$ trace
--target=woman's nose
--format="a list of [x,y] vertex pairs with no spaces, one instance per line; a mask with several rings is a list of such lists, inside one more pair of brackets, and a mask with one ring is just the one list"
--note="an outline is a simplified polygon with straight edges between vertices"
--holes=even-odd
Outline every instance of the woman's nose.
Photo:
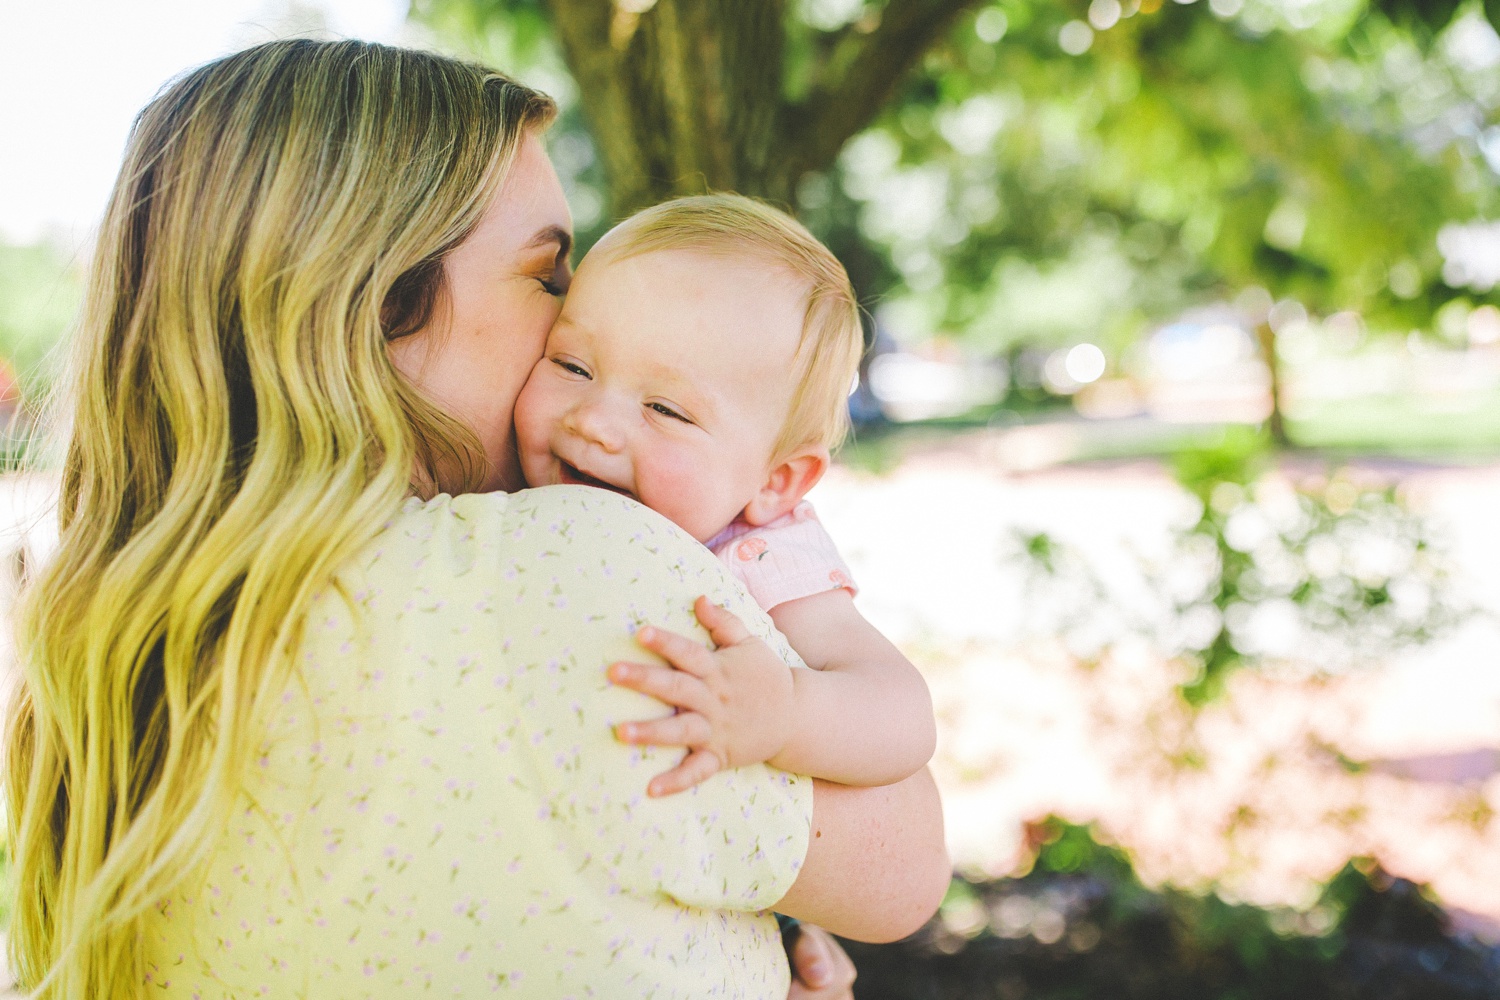
[[612,414],[604,401],[591,401],[573,408],[569,413],[566,425],[569,430],[607,452],[619,452],[624,446],[624,437],[617,418]]

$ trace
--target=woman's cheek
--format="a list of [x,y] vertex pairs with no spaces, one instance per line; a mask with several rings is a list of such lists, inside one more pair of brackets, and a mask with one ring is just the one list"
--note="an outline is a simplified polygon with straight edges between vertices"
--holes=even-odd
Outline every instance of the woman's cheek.
[[[508,295],[505,302],[487,312],[491,327],[482,340],[481,351],[495,368],[492,388],[498,391],[505,386],[513,403],[542,359],[548,334],[560,308],[560,303],[549,295],[532,293],[524,296]],[[495,322],[492,317],[508,317],[507,321]]]

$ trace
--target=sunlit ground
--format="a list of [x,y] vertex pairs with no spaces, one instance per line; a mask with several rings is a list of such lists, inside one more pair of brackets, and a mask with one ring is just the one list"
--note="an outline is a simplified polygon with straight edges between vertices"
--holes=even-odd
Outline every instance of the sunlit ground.
[[[1353,856],[1372,855],[1393,872],[1430,885],[1466,929],[1500,938],[1500,826],[1491,821],[1500,799],[1500,628],[1483,613],[1442,642],[1339,676],[1320,676],[1314,663],[1236,674],[1225,696],[1193,718],[1173,693],[1183,671],[1140,643],[1123,643],[1091,663],[1033,627],[1049,613],[1025,597],[1012,530],[1046,530],[1088,553],[1100,573],[1126,588],[1142,562],[1164,558],[1169,530],[1192,509],[1161,467],[1150,461],[1058,467],[1023,474],[1006,470],[1018,451],[1045,452],[1042,428],[1026,428],[1035,440],[1018,444],[1015,431],[980,432],[921,450],[882,476],[839,468],[813,497],[863,585],[861,608],[918,661],[934,692],[941,732],[936,768],[943,789],[951,849],[958,866],[1003,875],[1022,857],[1022,823],[1052,813],[1098,826],[1133,855],[1144,878],[1189,887],[1215,886],[1226,896],[1265,905],[1311,906],[1318,886]],[[1463,575],[1464,595],[1484,608],[1500,608],[1500,467],[1422,467],[1386,462],[1371,471],[1400,481],[1412,504],[1440,523]],[[1286,468],[1293,477],[1318,472],[1322,460],[1293,459]]]

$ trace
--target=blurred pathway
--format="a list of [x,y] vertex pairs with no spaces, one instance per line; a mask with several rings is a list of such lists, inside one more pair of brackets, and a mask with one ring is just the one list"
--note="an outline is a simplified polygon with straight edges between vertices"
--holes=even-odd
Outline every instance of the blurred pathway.
[[[918,662],[933,688],[942,734],[935,768],[943,788],[951,847],[958,865],[1002,875],[1021,858],[1022,822],[1053,811],[1079,823],[1093,821],[1134,855],[1144,878],[1198,888],[1215,882],[1227,896],[1265,905],[1309,906],[1320,884],[1354,855],[1372,855],[1394,873],[1431,885],[1467,928],[1500,941],[1500,724],[1500,630],[1492,619],[1477,619],[1444,641],[1370,668],[1336,677],[1241,672],[1193,726],[1170,692],[1181,679],[1146,647],[1127,644],[1087,666],[1054,642],[1026,637],[1021,590],[1026,578],[1006,560],[1014,529],[1044,530],[1090,553],[1100,572],[1127,591],[1142,557],[1161,558],[1172,523],[1192,511],[1155,462],[1063,467],[1031,473],[1008,473],[990,438],[980,435],[911,458],[884,478],[838,468],[812,497],[863,586],[860,607]],[[1500,468],[1438,469],[1388,465],[1379,472],[1398,475],[1414,505],[1446,526],[1471,599],[1500,610]]]

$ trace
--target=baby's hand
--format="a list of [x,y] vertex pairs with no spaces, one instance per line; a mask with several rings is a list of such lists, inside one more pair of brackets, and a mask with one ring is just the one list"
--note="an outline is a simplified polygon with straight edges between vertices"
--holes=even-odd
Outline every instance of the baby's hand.
[[677,708],[675,715],[648,721],[624,723],[616,727],[616,737],[629,744],[688,747],[689,753],[675,768],[653,778],[647,789],[650,796],[663,796],[686,790],[724,769],[767,761],[781,752],[792,732],[794,685],[791,671],[762,640],[754,638],[735,615],[700,596],[693,607],[699,621],[708,631],[717,649],[707,650],[699,641],[649,626],[637,630],[637,641],[671,665],[617,662],[607,669],[611,682],[649,695]]

